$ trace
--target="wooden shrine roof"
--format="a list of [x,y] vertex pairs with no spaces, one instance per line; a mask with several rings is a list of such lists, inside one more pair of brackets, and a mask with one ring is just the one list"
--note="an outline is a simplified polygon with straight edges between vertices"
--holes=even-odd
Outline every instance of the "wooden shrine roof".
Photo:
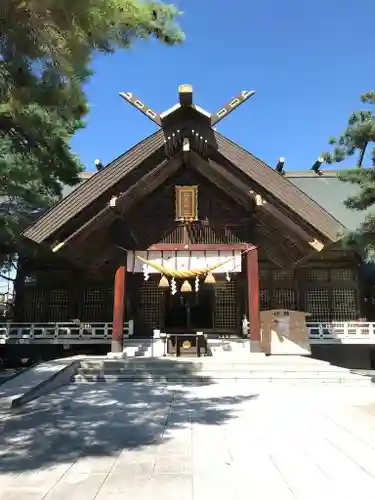
[[[338,241],[346,230],[344,226],[304,192],[261,160],[213,129],[209,124],[207,115],[192,107],[181,107],[160,117],[161,123],[166,122],[162,129],[148,137],[93,175],[53,207],[24,232],[24,236],[35,243],[46,244],[52,248],[57,244],[68,241],[72,244],[80,238],[83,233],[91,232],[98,224],[107,225],[113,220],[114,211],[110,204],[111,197],[116,196],[122,213],[136,200],[148,195],[179,168],[181,161],[187,161],[183,141],[188,140],[194,160],[200,159],[207,168],[206,175],[225,190],[225,186],[240,194],[242,198],[254,201],[255,196],[261,197],[264,205],[257,208],[267,225],[271,219],[276,221],[274,231],[280,226],[286,237],[298,242],[302,250],[296,259],[315,251],[308,238],[326,246]],[[174,130],[181,136],[175,138]],[[195,133],[192,126],[202,135]]]
[[24,232],[24,236],[30,239],[36,243],[40,243],[45,240],[72,218],[81,212],[104,194],[109,194],[119,181],[120,181],[131,171],[159,150],[164,148],[164,137],[162,131],[157,131],[111,162],[107,167],[88,179],[85,183],[81,185],[68,196],[60,201],[40,218]]

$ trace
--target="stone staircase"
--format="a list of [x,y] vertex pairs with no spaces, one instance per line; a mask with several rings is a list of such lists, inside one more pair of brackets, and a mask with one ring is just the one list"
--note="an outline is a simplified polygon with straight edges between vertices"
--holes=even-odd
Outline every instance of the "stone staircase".
[[265,356],[261,354],[250,354],[247,359],[220,359],[216,357],[190,358],[162,358],[130,357],[122,359],[98,358],[87,358],[81,361],[75,377],[75,383],[145,381],[154,382],[165,382],[189,384],[200,383],[212,383],[218,380],[260,382],[314,383],[357,384],[372,384],[372,377],[354,373],[347,369],[338,367],[323,361],[301,356]]
[[[247,357],[251,354],[250,345],[250,340],[242,338],[207,338],[208,350],[208,355],[223,358],[230,358]],[[164,353],[164,345],[162,339],[148,338],[141,338],[131,337],[124,340],[122,358],[135,357],[161,357]],[[201,353],[203,354],[203,347]]]
[[124,358],[141,357],[152,357],[154,354],[154,342],[152,338],[146,338],[142,339],[134,338],[127,338],[124,342],[124,346],[122,355]]
[[209,355],[222,358],[230,358],[247,357],[252,353],[250,348],[251,342],[249,339],[241,338],[232,338],[208,338],[207,343]]

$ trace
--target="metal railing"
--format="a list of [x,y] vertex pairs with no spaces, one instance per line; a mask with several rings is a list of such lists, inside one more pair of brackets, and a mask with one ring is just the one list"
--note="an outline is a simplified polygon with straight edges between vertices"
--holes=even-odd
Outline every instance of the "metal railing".
[[[112,337],[112,323],[88,323],[72,322],[50,323],[10,323],[0,323],[0,344],[60,344],[64,345],[79,344],[110,344]],[[129,321],[124,324],[123,334],[125,338],[133,335],[133,322]]]

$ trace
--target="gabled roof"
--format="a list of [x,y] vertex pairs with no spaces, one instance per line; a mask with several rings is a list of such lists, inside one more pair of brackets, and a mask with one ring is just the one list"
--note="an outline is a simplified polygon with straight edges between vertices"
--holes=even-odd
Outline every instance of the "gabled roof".
[[[361,211],[351,210],[346,207],[343,202],[347,199],[358,194],[358,186],[351,183],[345,183],[340,180],[338,175],[340,171],[332,170],[325,170],[320,176],[310,170],[292,171],[286,170],[284,177],[297,187],[322,207],[326,211],[331,215],[338,220],[341,225],[347,228],[351,231],[356,231],[364,221],[366,216],[372,211],[370,209]],[[81,184],[95,175],[94,170],[81,173]],[[80,184],[73,186],[63,186],[63,197],[67,196],[76,189]]]
[[[197,107],[182,100],[182,104],[165,116],[157,115],[162,129],[144,140],[91,177],[56,205],[25,231],[24,236],[37,243],[61,244],[61,239],[72,241],[78,233],[85,231],[100,219],[104,225],[112,220],[110,199],[115,195],[123,206],[130,206],[134,198],[145,196],[179,167],[180,158],[186,161],[186,154],[195,154],[195,164],[202,160],[201,171],[224,190],[228,188],[256,204],[259,215],[259,226],[263,228],[265,237],[274,245],[273,238],[291,242],[290,250],[296,261],[313,249],[320,251],[324,247],[339,240],[346,228],[322,207],[290,181],[253,155],[213,129],[211,119]],[[270,223],[273,229],[267,232],[266,226]]]
[[351,197],[358,195],[360,188],[356,185],[349,182],[344,182],[339,179],[339,172],[331,170],[324,170],[323,175],[317,175],[311,171],[295,171],[286,173],[286,177],[295,185],[313,199],[342,224],[351,231],[355,231],[359,229],[366,217],[372,210],[372,208],[359,211],[350,209],[345,206],[344,201]]
[[[216,131],[215,138],[217,142],[217,150],[211,149],[209,155],[219,160],[225,160],[256,184],[259,192],[263,197],[277,200],[288,209],[294,212],[333,242],[337,241],[345,230],[344,226],[321,206],[287,178],[281,176],[265,163]],[[25,231],[24,236],[38,243],[44,241],[71,219],[81,212],[100,197],[110,191],[128,174],[156,153],[162,151],[164,147],[164,137],[162,131],[158,131],[141,142],[127,152],[116,159],[103,169],[95,174],[52,208]]]
[[226,159],[234,166],[241,170],[263,189],[262,195],[270,195],[278,200],[313,226],[333,242],[338,240],[346,228],[326,210],[313,199],[286,178],[281,176],[272,168],[264,162],[224,136],[215,131],[215,136],[218,146],[217,150],[220,155]]
[[117,185],[121,180],[135,168],[164,148],[164,136],[162,131],[157,131],[114,160],[101,171],[90,177],[67,196],[60,201],[55,205],[24,232],[25,237],[37,243],[41,243],[62,227],[68,221],[79,214],[86,208]]

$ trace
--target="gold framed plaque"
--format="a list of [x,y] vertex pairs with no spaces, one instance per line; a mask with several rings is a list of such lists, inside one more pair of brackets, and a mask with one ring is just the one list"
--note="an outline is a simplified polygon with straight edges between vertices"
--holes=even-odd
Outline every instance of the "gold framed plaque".
[[175,209],[175,221],[198,221],[198,186],[175,186],[175,194],[176,198]]

